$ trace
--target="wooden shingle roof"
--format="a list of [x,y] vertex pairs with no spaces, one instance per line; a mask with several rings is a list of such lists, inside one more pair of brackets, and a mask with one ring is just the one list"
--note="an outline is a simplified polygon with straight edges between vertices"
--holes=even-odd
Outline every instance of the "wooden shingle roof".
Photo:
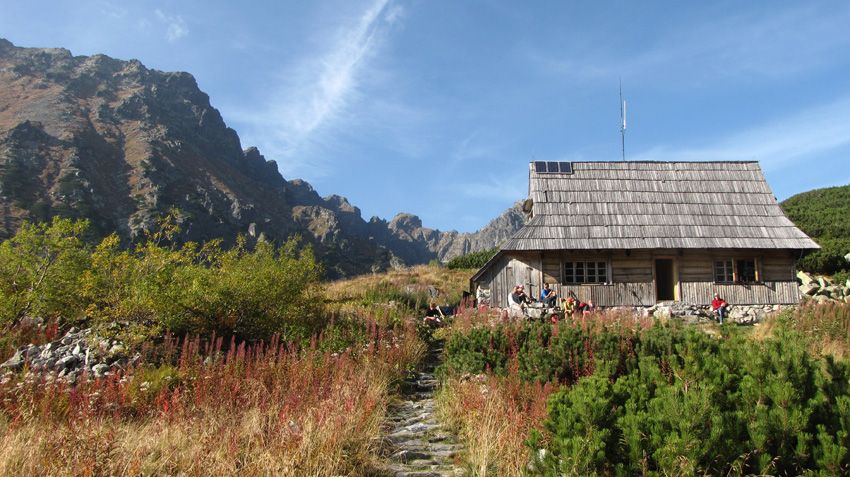
[[811,249],[820,247],[785,217],[766,181],[757,162],[574,162],[572,174],[535,172],[532,163],[529,169],[529,191],[533,204],[533,216],[529,222],[502,246],[502,250],[708,248],[779,249]]

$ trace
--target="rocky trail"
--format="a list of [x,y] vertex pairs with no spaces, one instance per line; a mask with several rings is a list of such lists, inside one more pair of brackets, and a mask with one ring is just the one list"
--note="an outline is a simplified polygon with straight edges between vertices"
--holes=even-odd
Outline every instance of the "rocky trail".
[[435,393],[439,384],[434,375],[434,370],[439,364],[442,351],[442,342],[435,342],[430,347],[421,369],[410,376],[403,385],[400,399],[390,405],[385,438],[385,451],[389,475],[396,477],[443,477],[464,475],[464,470],[455,464],[456,457],[463,448],[449,431],[437,420],[436,413]]

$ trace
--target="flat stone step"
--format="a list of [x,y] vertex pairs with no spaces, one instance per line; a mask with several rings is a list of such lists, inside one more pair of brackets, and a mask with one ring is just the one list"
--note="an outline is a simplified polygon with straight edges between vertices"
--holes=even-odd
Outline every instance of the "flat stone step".
[[436,405],[434,396],[441,383],[433,373],[442,358],[442,347],[430,349],[419,372],[411,373],[400,387],[403,400],[391,404],[388,408],[387,424],[384,438],[381,442],[381,451],[387,460],[387,469],[391,475],[406,477],[443,477],[447,476],[456,477],[464,475],[465,471],[454,464],[457,455],[465,448],[456,442],[451,434],[445,431],[443,425],[436,418]]

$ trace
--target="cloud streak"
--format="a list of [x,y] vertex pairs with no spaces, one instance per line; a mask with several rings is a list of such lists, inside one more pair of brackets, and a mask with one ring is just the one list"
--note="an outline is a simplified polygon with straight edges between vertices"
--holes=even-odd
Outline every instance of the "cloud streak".
[[269,104],[259,114],[241,115],[243,120],[251,125],[253,136],[262,138],[261,144],[266,151],[284,165],[289,173],[299,169],[308,170],[313,176],[322,175],[327,165],[319,160],[312,164],[304,164],[303,156],[294,161],[294,156],[314,145],[320,144],[325,148],[330,139],[330,127],[343,120],[353,121],[349,114],[350,107],[360,99],[363,77],[367,75],[370,61],[383,42],[387,29],[403,17],[402,8],[391,4],[391,0],[374,0],[355,22],[341,26],[336,32],[332,40],[321,53],[303,58],[284,72],[283,76],[288,78],[271,96]]
[[774,170],[790,163],[836,149],[850,144],[850,97],[842,97],[828,104],[809,109],[735,134],[722,139],[712,146],[702,147],[683,147],[657,146],[628,159],[632,160],[686,161],[709,160],[758,160],[766,171]]

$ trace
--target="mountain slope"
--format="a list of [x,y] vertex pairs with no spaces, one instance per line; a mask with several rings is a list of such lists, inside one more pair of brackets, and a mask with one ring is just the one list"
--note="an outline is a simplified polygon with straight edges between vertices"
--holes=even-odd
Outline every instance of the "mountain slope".
[[803,269],[813,272],[832,274],[842,270],[850,270],[850,263],[844,258],[850,251],[850,185],[817,189],[795,195],[787,199],[780,204],[787,217],[821,245],[822,249],[811,253],[801,259],[800,264]]
[[45,220],[55,215],[90,219],[96,236],[117,231],[127,244],[155,225],[157,217],[173,207],[181,211],[185,240],[201,241],[220,237],[231,243],[239,233],[278,241],[296,233],[312,244],[332,277],[382,270],[394,266],[440,260],[494,245],[520,227],[522,218],[510,209],[494,223],[474,235],[426,229],[416,215],[400,214],[389,222],[376,218],[365,222],[359,209],[340,196],[321,197],[304,180],[285,181],[274,162],[266,160],[255,147],[243,150],[237,133],[228,127],[189,73],[169,73],[149,69],[136,60],[120,61],[103,55],[75,56],[65,49],[20,48],[0,38],[0,226],[0,240],[13,234],[24,220]]

